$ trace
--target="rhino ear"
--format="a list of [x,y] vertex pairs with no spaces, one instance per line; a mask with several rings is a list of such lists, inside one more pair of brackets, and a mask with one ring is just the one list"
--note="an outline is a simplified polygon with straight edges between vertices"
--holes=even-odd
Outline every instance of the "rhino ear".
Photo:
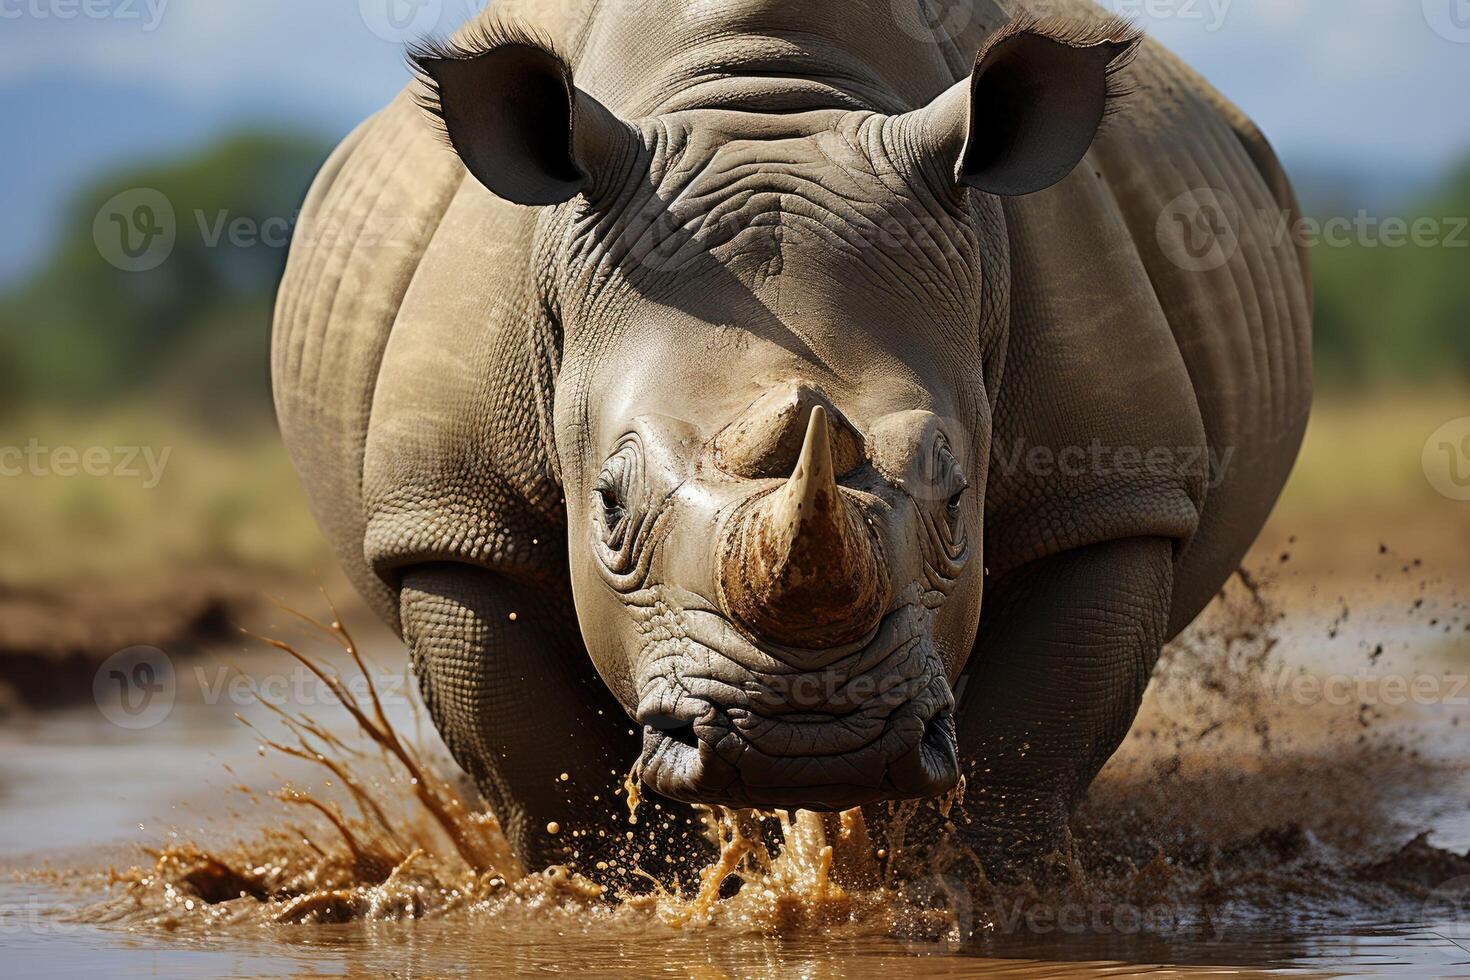
[[612,162],[623,158],[623,149],[636,139],[635,130],[574,85],[570,66],[545,40],[518,29],[498,26],[478,29],[453,42],[426,42],[410,50],[409,61],[419,80],[418,104],[430,115],[471,174],[493,193],[516,204],[547,205],[565,202],[580,193],[595,194]]
[[1122,20],[1110,19],[1089,26],[1066,20],[1014,21],[993,35],[979,53],[971,77],[956,84],[915,115],[925,153],[954,167],[950,175],[959,184],[997,195],[1018,196],[1046,189],[1066,177],[1087,152],[1112,101],[1123,95],[1116,74],[1127,65],[1142,35]]

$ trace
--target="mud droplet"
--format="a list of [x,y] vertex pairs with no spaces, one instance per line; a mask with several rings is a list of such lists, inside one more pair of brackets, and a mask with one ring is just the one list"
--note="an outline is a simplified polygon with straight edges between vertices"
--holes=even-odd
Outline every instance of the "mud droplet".
[[634,768],[625,776],[624,785],[627,796],[626,800],[627,804],[630,824],[638,824],[636,812],[641,800],[641,782],[637,774],[637,767],[636,762]]

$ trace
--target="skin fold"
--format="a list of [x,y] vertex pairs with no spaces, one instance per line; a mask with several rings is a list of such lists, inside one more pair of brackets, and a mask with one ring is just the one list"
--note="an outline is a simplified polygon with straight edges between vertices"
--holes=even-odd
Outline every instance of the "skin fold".
[[[1164,50],[1082,0],[1018,4],[646,2],[615,5],[500,3],[452,39],[414,51],[418,82],[339,147],[308,196],[299,230],[278,300],[272,363],[280,424],[320,522],[357,586],[406,642],[435,724],[529,860],[591,865],[601,849],[568,831],[609,827],[628,769],[664,801],[829,810],[945,794],[965,779],[958,833],[991,868],[1025,864],[1057,845],[1070,809],[1129,729],[1162,644],[1190,622],[1238,565],[1275,501],[1300,445],[1310,402],[1310,278],[1305,255],[1271,231],[1296,205],[1269,145],[1238,111]],[[1230,240],[1206,262],[1174,247],[1172,213],[1199,199],[1225,202]]]

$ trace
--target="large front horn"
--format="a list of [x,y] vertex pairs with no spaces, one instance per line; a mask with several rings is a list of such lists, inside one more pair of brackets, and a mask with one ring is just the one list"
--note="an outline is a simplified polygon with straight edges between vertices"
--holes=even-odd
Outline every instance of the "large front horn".
[[735,515],[723,541],[721,577],[726,609],[733,618],[763,638],[788,646],[820,650],[858,640],[875,628],[883,612],[888,590],[888,578],[876,536],[858,507],[839,490],[834,472],[827,415],[822,406],[813,407],[801,452],[793,475],[782,487],[752,501]]

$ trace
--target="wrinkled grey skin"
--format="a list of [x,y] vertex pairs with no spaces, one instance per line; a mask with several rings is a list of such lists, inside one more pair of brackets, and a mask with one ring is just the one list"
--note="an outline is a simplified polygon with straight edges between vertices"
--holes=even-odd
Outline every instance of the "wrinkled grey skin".
[[[321,522],[357,585],[405,638],[436,725],[531,861],[596,856],[570,829],[616,828],[614,792],[631,763],[656,792],[680,801],[828,809],[943,793],[967,777],[961,833],[987,859],[1033,855],[1053,845],[1073,804],[1128,730],[1162,644],[1189,623],[1237,565],[1272,506],[1301,442],[1310,400],[1310,280],[1305,256],[1269,233],[1270,214],[1295,209],[1289,186],[1265,140],[1239,112],[1160,47],[1146,41],[1121,77],[1132,91],[1093,141],[1110,65],[1127,39],[1086,0],[928,8],[920,1],[633,3],[496,3],[497,21],[534,26],[564,52],[576,84],[568,90],[553,55],[503,34],[421,57],[446,132],[406,94],[365,124],[332,157],[310,194],[281,291],[273,349],[281,426]],[[1236,204],[1234,248],[1218,263],[1173,262],[1159,218],[1180,195],[1206,188]],[[1063,16],[1031,33],[996,34],[1016,13]]]

